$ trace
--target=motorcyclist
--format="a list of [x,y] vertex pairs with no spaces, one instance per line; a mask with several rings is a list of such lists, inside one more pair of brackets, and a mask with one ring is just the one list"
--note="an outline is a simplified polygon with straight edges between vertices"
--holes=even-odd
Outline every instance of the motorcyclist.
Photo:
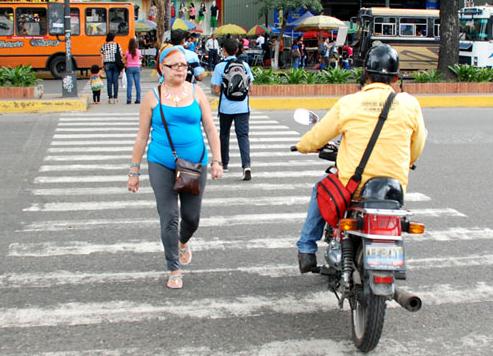
[[[310,153],[319,151],[330,140],[341,134],[342,138],[337,158],[338,176],[342,183],[346,184],[355,171],[371,136],[385,101],[393,89],[391,85],[398,80],[399,70],[399,58],[397,52],[390,45],[380,44],[370,49],[365,61],[365,68],[362,81],[364,85],[361,91],[341,98],[322,119],[319,123],[303,136],[295,148],[302,153]],[[399,93],[396,97],[364,172],[361,182],[355,196],[368,179],[378,176],[392,177],[398,180],[405,191],[408,181],[409,169],[422,153],[427,135],[420,106],[416,98],[406,93]],[[299,265],[301,273],[310,272],[316,264],[317,241],[321,239],[325,224],[318,207],[316,197],[316,188],[314,188],[310,200],[307,216],[297,243]]]

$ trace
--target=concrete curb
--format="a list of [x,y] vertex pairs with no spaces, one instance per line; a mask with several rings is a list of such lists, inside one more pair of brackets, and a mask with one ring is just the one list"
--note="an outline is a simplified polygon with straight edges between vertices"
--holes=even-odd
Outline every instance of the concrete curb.
[[71,99],[36,99],[28,100],[30,99],[22,100],[0,100],[0,112],[5,114],[16,113],[44,113],[57,112],[80,111],[80,112],[87,111],[89,98],[85,95],[81,95],[80,97]]
[[[250,97],[250,108],[258,110],[293,110],[302,107],[311,110],[321,110],[330,109],[340,97],[286,97],[282,98],[268,97]],[[472,95],[468,96],[462,95],[444,95],[440,96],[417,96],[417,98],[423,108],[471,107],[477,108],[484,107],[493,107],[493,95],[484,95],[478,96]],[[211,106],[213,110],[217,110],[218,100],[216,97],[211,100]]]

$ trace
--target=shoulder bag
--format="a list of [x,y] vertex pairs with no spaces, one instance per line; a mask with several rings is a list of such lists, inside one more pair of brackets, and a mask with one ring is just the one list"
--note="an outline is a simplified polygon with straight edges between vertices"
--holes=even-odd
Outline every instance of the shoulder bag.
[[172,141],[167,123],[165,119],[161,103],[161,86],[158,86],[158,90],[159,98],[158,103],[160,110],[161,117],[173,155],[175,159],[176,166],[174,190],[177,192],[183,192],[190,193],[193,195],[200,195],[200,181],[202,170],[202,162],[205,152],[205,144],[199,161],[197,164],[178,157],[176,151],[175,147]]
[[115,58],[115,64],[119,72],[121,72],[125,67],[121,53],[120,45],[118,43],[116,47]]
[[390,108],[397,93],[392,92],[388,97],[380,114],[377,123],[359,164],[356,169],[355,173],[344,187],[336,174],[329,174],[316,185],[317,193],[317,202],[321,215],[329,225],[335,227],[340,219],[344,217],[344,215],[350,204],[352,196],[357,189],[362,179],[363,172],[380,133],[387,118]]

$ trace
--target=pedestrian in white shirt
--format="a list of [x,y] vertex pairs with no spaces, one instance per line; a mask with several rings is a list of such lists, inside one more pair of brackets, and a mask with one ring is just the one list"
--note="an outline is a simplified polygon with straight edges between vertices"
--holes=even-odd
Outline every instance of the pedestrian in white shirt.
[[207,41],[205,45],[206,52],[208,53],[208,59],[209,71],[213,71],[215,66],[218,62],[219,49],[220,49],[219,43],[214,34],[211,34],[210,38]]
[[264,36],[260,35],[257,37],[256,44],[258,48],[262,48],[262,46],[265,42],[265,40]]

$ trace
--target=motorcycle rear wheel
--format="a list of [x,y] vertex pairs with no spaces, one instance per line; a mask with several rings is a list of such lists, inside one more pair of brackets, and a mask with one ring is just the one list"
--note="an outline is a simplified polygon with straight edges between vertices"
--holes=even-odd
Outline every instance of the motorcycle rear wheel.
[[[364,289],[360,288],[359,296],[353,297],[353,303],[351,303],[352,327],[352,336],[353,342],[358,349],[363,352],[368,352],[372,350],[378,345],[382,332],[384,323],[386,307],[386,297],[374,295],[371,291],[365,299],[362,294]],[[357,265],[360,270],[362,277],[364,273],[362,266],[362,252],[360,247],[356,256]],[[368,282],[364,280],[364,283]]]

